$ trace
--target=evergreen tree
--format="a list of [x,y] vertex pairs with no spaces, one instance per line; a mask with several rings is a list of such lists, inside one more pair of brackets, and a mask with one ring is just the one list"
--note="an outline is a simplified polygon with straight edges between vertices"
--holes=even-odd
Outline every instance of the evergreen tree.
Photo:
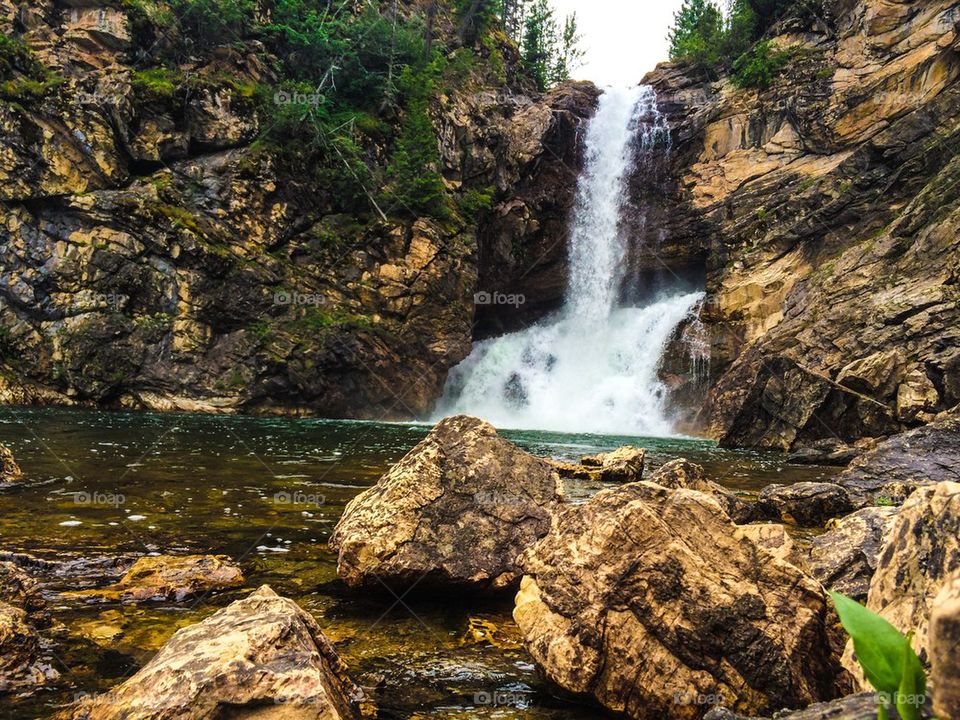
[[706,67],[715,67],[721,59],[721,46],[725,38],[723,12],[710,0],[684,0],[683,6],[674,16],[674,25],[668,36],[670,46],[669,55],[672,60],[688,60]]
[[563,30],[558,45],[558,50],[551,77],[553,84],[569,79],[571,70],[577,66],[584,52],[578,47],[580,39],[575,12],[565,18]]

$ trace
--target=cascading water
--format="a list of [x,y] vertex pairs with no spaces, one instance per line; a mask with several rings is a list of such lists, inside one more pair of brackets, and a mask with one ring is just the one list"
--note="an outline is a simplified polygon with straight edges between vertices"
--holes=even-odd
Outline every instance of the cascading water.
[[671,424],[665,413],[666,389],[658,377],[659,360],[672,334],[701,298],[703,293],[685,293],[663,296],[643,307],[620,307],[619,300],[628,242],[619,228],[626,197],[626,178],[636,159],[665,144],[670,136],[665,121],[658,112],[655,93],[650,87],[605,90],[586,133],[584,169],[580,176],[569,246],[569,282],[564,306],[558,314],[522,331],[476,343],[470,356],[451,371],[436,417],[462,413],[484,418],[498,427],[581,432],[662,436],[671,434]]

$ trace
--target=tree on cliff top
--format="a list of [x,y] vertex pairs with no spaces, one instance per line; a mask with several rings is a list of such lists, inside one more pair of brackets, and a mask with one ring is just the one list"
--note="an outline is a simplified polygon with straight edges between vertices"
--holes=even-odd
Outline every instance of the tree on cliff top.
[[668,35],[670,59],[689,62],[712,74],[722,70],[733,70],[734,82],[743,87],[765,87],[787,60],[787,53],[773,51],[769,43],[758,42],[775,21],[789,11],[799,16],[810,13],[815,0],[728,0],[725,14],[715,0],[685,0],[682,7],[674,16],[674,23]]

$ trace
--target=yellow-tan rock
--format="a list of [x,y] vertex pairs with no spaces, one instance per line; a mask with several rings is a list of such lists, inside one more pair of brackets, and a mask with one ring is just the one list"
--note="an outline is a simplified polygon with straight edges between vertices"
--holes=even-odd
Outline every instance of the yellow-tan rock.
[[60,720],[106,720],[121,717],[131,720],[213,720],[228,714],[310,720],[351,720],[359,717],[357,706],[363,695],[349,679],[342,661],[313,618],[291,600],[279,596],[266,585],[246,597],[220,610],[203,621],[178,631],[140,671],[108,692],[84,700],[59,714]]
[[514,613],[528,651],[549,680],[570,693],[595,700],[608,710],[636,720],[702,717],[711,707],[699,700],[709,696],[746,715],[757,715],[785,707],[798,707],[844,694],[850,681],[840,667],[829,602],[823,587],[792,565],[779,560],[744,535],[712,497],[689,489],[671,490],[647,481],[602,491],[585,504],[561,510],[549,534],[520,558],[524,574]]
[[499,436],[493,426],[475,418],[459,415],[441,420],[428,435],[373,486],[350,501],[330,538],[330,546],[338,554],[337,573],[351,587],[383,588],[444,586],[499,591],[516,585],[520,577],[516,556],[549,532],[551,517],[563,498],[560,480],[552,465],[523,451]]

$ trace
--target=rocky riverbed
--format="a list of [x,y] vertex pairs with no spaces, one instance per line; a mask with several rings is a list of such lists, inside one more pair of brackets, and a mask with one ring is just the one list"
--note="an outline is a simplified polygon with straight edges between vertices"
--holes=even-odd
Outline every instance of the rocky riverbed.
[[[135,453],[130,439],[145,417],[66,413],[77,422],[68,439],[53,431],[46,440],[50,450],[71,451],[78,469],[126,467],[122,500],[82,496],[55,531],[14,539],[17,513],[4,513],[2,681],[17,717],[107,718],[112,717],[214,717],[220,707],[281,708],[297,717],[415,717],[428,708],[435,717],[599,718],[610,711],[638,719],[755,716],[816,704],[798,718],[860,718],[869,699],[856,698],[857,672],[824,589],[837,588],[863,600],[903,630],[917,630],[914,643],[934,679],[934,701],[949,708],[957,670],[953,650],[960,486],[934,478],[897,504],[823,512],[823,492],[790,494],[792,511],[769,521],[766,498],[791,486],[769,479],[838,488],[836,468],[781,464],[774,457],[729,453],[698,442],[648,442],[646,452],[584,437],[519,435],[519,447],[478,419],[452,418],[431,431],[411,426],[350,425],[180,416],[178,426],[148,428],[154,437],[166,435],[169,445]],[[90,493],[88,481],[53,470],[60,461],[24,430],[15,444],[23,482],[8,486],[0,501],[56,506],[66,487]],[[165,468],[168,453],[194,455],[198,486],[178,487]],[[587,471],[642,455],[646,468],[628,478],[591,480]],[[45,426],[43,411],[22,416],[34,432],[64,426],[62,413]],[[293,459],[298,446],[323,438],[313,459]],[[536,467],[546,484],[525,482]]]

